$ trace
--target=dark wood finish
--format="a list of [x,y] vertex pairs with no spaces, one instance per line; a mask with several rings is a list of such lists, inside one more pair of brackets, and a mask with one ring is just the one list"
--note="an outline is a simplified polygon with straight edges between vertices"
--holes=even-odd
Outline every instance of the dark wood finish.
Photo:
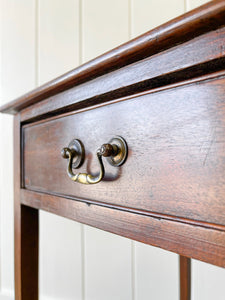
[[[38,210],[42,209],[131,239],[172,251],[180,255],[180,300],[190,300],[190,258],[198,259],[225,268],[225,154],[225,46],[225,0],[219,0],[207,4],[159,27],[48,83],[0,108],[1,112],[16,114],[14,131],[15,208],[15,278],[16,300],[38,300]],[[107,143],[114,135],[121,135],[127,141],[129,153],[126,163],[120,168],[114,168],[104,161],[106,168],[106,176],[102,182],[91,186],[86,186],[71,182],[66,173],[67,161],[61,158],[60,150],[68,145],[73,138],[80,138],[86,149],[86,159],[81,171],[96,174],[100,171],[96,161],[95,152],[103,143]]]
[[70,88],[88,81],[119,68],[150,56],[154,55],[167,49],[193,39],[198,36],[210,31],[215,30],[225,25],[225,4],[224,0],[217,0],[185,14],[156,28],[145,34],[93,60],[58,78],[32,91],[12,102],[3,106],[0,111],[14,114],[26,107],[41,101],[48,97],[55,95]]
[[21,178],[20,157],[20,117],[16,115],[14,123],[14,231],[15,263],[15,300],[38,300],[38,210],[34,208],[22,205],[20,201]]
[[86,203],[72,200],[68,198],[59,197],[43,193],[39,193],[23,189],[21,191],[21,202],[26,205],[53,213],[91,226],[141,242],[159,247],[179,254],[183,256],[187,256],[219,266],[225,267],[225,232],[221,230],[215,230],[208,228],[182,223],[175,220],[168,220],[161,217],[152,217],[143,213],[129,212],[120,208],[95,204]]
[[[223,78],[203,81],[156,93],[147,94],[95,109],[63,117],[59,116],[48,121],[33,123],[24,128],[24,170],[25,188],[34,190],[54,193],[58,195],[67,195],[77,198],[90,199],[99,202],[111,204],[168,215],[221,225],[225,226],[225,180],[225,161],[224,157],[225,141],[224,137],[225,127],[225,79]],[[68,162],[61,158],[61,149],[68,146],[72,139],[77,138],[83,142],[86,152],[85,164],[80,168],[78,172],[97,174],[99,170],[98,162],[95,155],[96,151],[103,143],[107,143],[114,135],[120,135],[126,140],[129,149],[127,162],[120,168],[111,167],[104,158],[106,176],[102,182],[92,186],[77,184],[71,181],[66,172]]]
[[180,269],[180,300],[190,300],[191,298],[191,260],[187,257],[181,256],[179,257]]
[[78,86],[72,88],[40,102],[35,105],[30,106],[22,111],[21,116],[22,121],[28,122],[38,117],[43,119],[48,115],[55,115],[61,113],[75,110],[107,102],[121,97],[151,89],[162,87],[169,84],[181,82],[185,80],[193,78],[221,70],[225,63],[225,50],[224,46],[225,32],[225,28],[207,33],[183,44],[174,47],[160,53],[101,76]]

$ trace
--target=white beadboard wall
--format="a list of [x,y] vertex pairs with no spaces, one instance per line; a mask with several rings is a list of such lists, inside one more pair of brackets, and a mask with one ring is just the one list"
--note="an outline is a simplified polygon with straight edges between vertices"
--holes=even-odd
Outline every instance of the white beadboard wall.
[[[150,29],[205,2],[207,2],[203,0],[65,0],[0,0],[0,105],[53,78]],[[52,300],[56,299],[71,300],[178,300],[179,296],[178,283],[178,255],[108,233],[44,212],[40,212],[40,300]],[[13,190],[12,173],[12,117],[0,114],[0,135],[1,139],[0,158],[0,300],[14,300],[13,265]],[[220,268],[193,260],[192,277],[192,300],[224,300],[225,290],[225,269]]]

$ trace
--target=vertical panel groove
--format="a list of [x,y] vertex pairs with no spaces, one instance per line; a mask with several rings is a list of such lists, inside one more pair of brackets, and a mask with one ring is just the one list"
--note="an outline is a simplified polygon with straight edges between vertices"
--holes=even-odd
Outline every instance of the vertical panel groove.
[[81,261],[82,259],[81,266],[81,271],[82,275],[81,273],[82,283],[82,300],[85,300],[86,296],[85,298],[85,249],[84,232],[84,225],[82,224],[80,225],[81,235]]
[[[85,295],[85,285],[86,287],[85,280],[85,248],[84,229],[84,225],[82,224],[80,225],[81,235],[81,261],[82,259],[81,265],[81,269],[82,287],[82,300],[85,300],[86,296]],[[83,62],[83,20],[83,5],[82,0],[79,0],[79,64],[80,66]]]
[[38,28],[39,22],[39,0],[36,0],[35,3],[35,13],[34,11],[35,19],[35,54],[34,52],[35,60],[35,77],[34,79],[35,83],[35,87],[39,86],[38,85],[39,79],[38,69],[39,53],[38,48],[39,50],[39,32]]
[[[135,292],[135,285],[136,287],[135,278],[135,245],[134,241],[131,241],[131,285],[132,291],[131,296],[132,294],[132,300],[135,300],[136,297]],[[132,37],[132,0],[128,0],[128,36],[130,40]]]
[[131,39],[132,35],[131,19],[131,0],[128,0],[128,38]]
[[83,38],[82,33],[83,35],[82,25],[83,19],[82,15],[83,13],[83,9],[82,0],[79,0],[79,64],[80,66],[83,62]]
[[[3,33],[2,35],[3,21],[3,3],[4,2],[0,1],[0,105],[2,105],[2,77],[3,75],[1,69],[2,71],[2,47],[3,47],[2,43]],[[0,293],[2,289],[2,247],[0,247]],[[0,220],[0,244],[1,246],[2,244],[2,224]],[[0,217],[1,217],[2,203],[1,204],[2,194],[2,189],[0,189]],[[0,181],[2,184],[3,172],[3,168],[1,168],[0,171]],[[2,135],[2,116],[0,116],[0,132]],[[2,148],[1,146],[0,155],[0,163],[2,167]],[[2,218],[0,218],[1,221]]]
[[188,0],[183,0],[184,2],[184,11],[187,12],[188,10]]
[[136,285],[135,280],[135,242],[133,241],[131,241],[131,273],[132,279],[131,277],[132,291],[132,300],[135,300],[136,299],[135,290]]

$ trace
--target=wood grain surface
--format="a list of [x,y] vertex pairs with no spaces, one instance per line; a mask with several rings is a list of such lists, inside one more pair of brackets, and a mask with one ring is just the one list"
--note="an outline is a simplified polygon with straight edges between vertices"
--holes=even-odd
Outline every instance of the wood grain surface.
[[225,268],[225,231],[215,230],[168,220],[158,217],[158,218],[146,216],[141,214],[133,213],[99,205],[84,203],[79,201],[75,201],[62,197],[50,195],[43,193],[39,193],[23,189],[21,189],[21,203],[37,209],[41,209],[85,224],[141,242],[168,250],[176,253],[220,266]]
[[225,27],[205,34],[183,44],[181,44],[155,55],[126,66],[114,71],[101,76],[53,96],[33,105],[28,107],[21,112],[21,121],[27,123],[39,118],[44,118],[48,116],[79,109],[85,107],[102,103],[115,99],[136,93],[154,89],[212,73],[217,71],[224,70],[225,60],[225,49],[224,45],[225,33]]
[[[110,204],[184,218],[225,226],[225,201],[224,197],[225,187],[224,175],[225,159],[224,153],[225,143],[224,139],[225,125],[225,104],[224,100],[225,78],[214,79],[182,86],[155,93],[146,94],[142,96],[78,113],[63,116],[25,126],[23,130],[24,140],[24,184],[27,189],[54,193],[60,195],[67,195],[76,198]],[[83,143],[86,150],[85,164],[76,172],[99,173],[99,168],[95,152],[102,144],[108,142],[114,135],[120,135],[126,140],[129,150],[127,160],[123,166],[118,168],[112,167],[105,161],[106,174],[103,181],[95,185],[84,185],[72,182],[66,174],[67,160],[61,158],[60,152],[63,147],[67,147],[71,140],[78,137]]]

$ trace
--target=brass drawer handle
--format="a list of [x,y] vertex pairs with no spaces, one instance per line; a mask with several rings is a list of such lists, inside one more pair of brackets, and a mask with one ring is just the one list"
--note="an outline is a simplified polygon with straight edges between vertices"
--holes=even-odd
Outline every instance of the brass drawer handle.
[[82,173],[74,174],[72,168],[79,168],[82,164],[84,160],[85,152],[83,145],[78,139],[74,140],[70,143],[68,147],[63,148],[61,152],[63,158],[68,159],[67,173],[71,180],[84,184],[95,184],[101,181],[104,177],[105,171],[102,159],[102,157],[107,157],[107,161],[112,165],[117,167],[122,165],[125,161],[127,156],[127,146],[125,140],[121,137],[117,136],[109,141],[109,143],[103,145],[97,150],[96,154],[100,167],[100,171],[98,175],[94,176],[86,173]]

